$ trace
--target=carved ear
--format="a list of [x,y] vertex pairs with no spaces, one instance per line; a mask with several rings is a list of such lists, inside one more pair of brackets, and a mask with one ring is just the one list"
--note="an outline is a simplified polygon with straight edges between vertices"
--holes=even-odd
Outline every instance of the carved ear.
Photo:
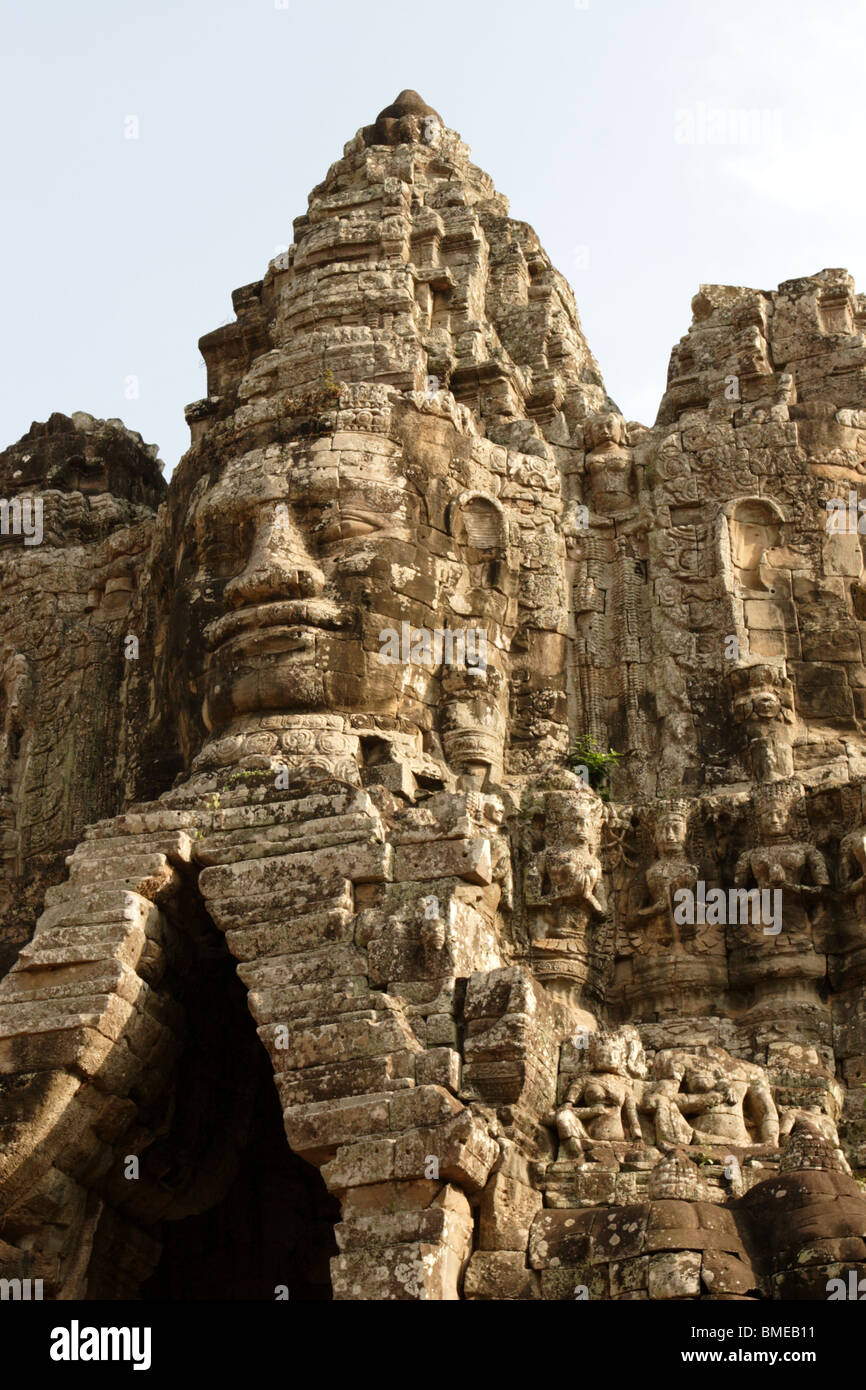
[[508,538],[507,524],[501,503],[483,492],[463,493],[449,507],[449,531],[457,543],[491,554],[502,554],[506,550]]

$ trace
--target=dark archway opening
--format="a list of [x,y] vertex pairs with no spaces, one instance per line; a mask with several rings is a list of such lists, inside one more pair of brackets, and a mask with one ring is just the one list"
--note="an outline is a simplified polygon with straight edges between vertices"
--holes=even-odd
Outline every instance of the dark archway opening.
[[171,952],[170,993],[184,1011],[184,1037],[171,1098],[162,1102],[161,1133],[142,1155],[141,1177],[172,1197],[164,1219],[152,1230],[162,1243],[162,1256],[139,1292],[143,1300],[274,1300],[283,1289],[291,1300],[330,1300],[329,1260],[338,1252],[333,1229],[339,1218],[339,1204],[329,1195],[318,1170],[293,1154],[286,1141],[272,1067],[247,1005],[246,991],[223,937],[208,916],[197,893],[189,891],[170,913],[177,928]]

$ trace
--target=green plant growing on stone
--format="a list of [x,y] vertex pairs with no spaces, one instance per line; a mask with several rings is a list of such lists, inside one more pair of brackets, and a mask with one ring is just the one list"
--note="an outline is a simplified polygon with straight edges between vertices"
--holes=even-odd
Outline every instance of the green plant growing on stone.
[[608,801],[610,797],[610,771],[619,761],[622,755],[611,748],[606,753],[591,735],[582,735],[575,742],[567,758],[567,764],[571,769],[586,768],[590,787],[597,792],[602,801]]
[[267,769],[242,769],[234,772],[228,779],[228,785],[232,785],[239,781],[260,778],[258,779],[267,778],[271,775]]
[[322,372],[322,384],[320,388],[310,390],[298,396],[286,396],[281,403],[280,414],[284,419],[297,421],[302,425],[305,433],[312,437],[323,432],[328,422],[321,418],[324,412],[335,409],[339,404],[340,397],[346,383],[335,381],[332,371],[328,368]]

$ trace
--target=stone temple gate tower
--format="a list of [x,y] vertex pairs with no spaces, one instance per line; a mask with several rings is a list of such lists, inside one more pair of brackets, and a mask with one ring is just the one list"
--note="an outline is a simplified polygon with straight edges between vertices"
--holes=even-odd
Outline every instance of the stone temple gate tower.
[[[166,488],[155,452],[118,422],[54,415],[0,457],[0,1274],[41,1279],[50,1298],[420,1299],[824,1299],[830,1278],[865,1273],[866,1070],[866,586],[859,506],[866,493],[866,303],[844,270],[826,270],[768,291],[703,285],[652,427],[625,421],[607,394],[566,282],[452,129],[410,91],[349,142],[295,223],[292,248],[233,296],[235,321],[202,338],[208,395],[187,409],[192,444]],[[15,523],[39,511],[42,536]]]

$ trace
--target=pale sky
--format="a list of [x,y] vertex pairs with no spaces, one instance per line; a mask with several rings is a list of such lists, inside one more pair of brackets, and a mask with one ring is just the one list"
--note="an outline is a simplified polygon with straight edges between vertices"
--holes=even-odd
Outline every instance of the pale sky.
[[512,216],[532,223],[553,261],[575,287],[584,332],[625,417],[652,424],[665,381],[670,348],[689,329],[691,300],[702,282],[773,288],[786,279],[844,265],[866,290],[866,96],[862,68],[866,51],[866,0],[654,0],[435,0],[154,0],[134,5],[113,0],[7,0],[0,21],[0,111],[2,118],[0,448],[56,410],[119,418],[159,448],[169,474],[189,443],[183,408],[206,391],[198,338],[231,317],[231,290],[261,277],[342,146],[404,87],[415,88],[472,147],[474,159],[510,200]]

